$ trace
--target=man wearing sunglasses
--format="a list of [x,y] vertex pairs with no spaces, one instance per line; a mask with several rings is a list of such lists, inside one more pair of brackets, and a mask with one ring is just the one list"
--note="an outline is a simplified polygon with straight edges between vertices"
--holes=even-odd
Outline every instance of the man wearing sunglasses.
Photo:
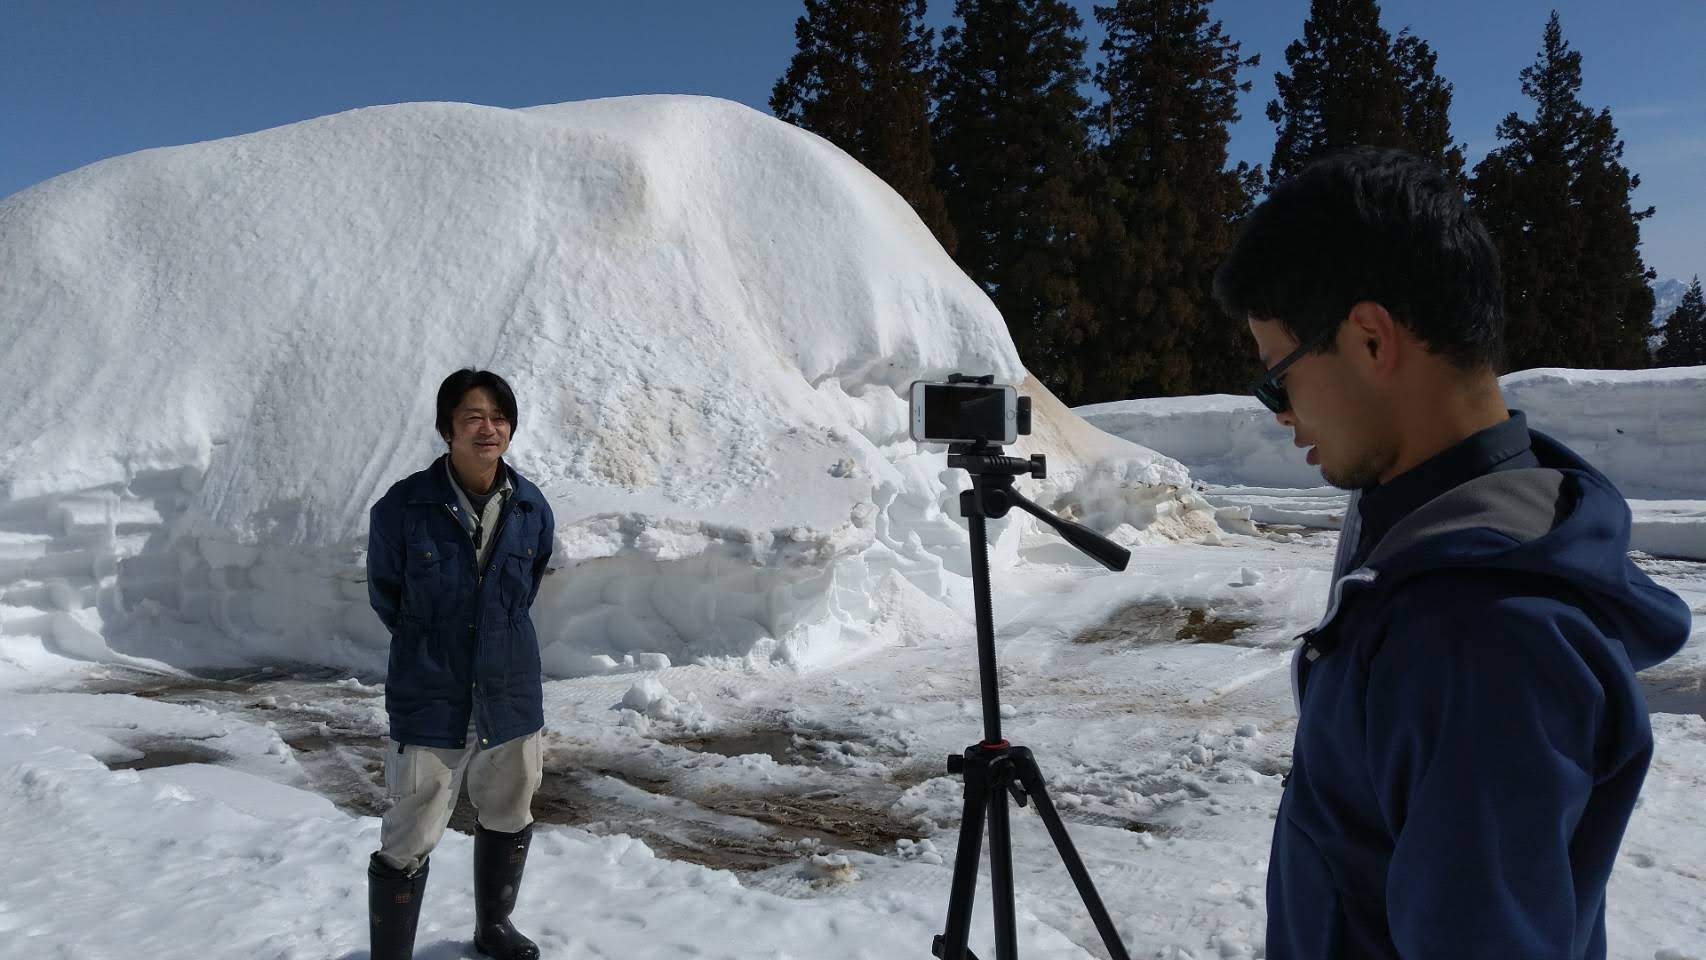
[[1299,721],[1276,824],[1268,877],[1267,958],[1604,958],[1606,881],[1652,754],[1652,738],[1635,672],[1671,657],[1688,638],[1689,610],[1627,559],[1630,514],[1621,494],[1597,469],[1505,407],[1497,380],[1505,318],[1497,254],[1483,225],[1436,166],[1405,152],[1360,148],[1319,161],[1279,187],[1254,211],[1215,279],[1216,298],[1229,314],[1247,321],[1266,372],[1254,391],[1330,484],[1351,491],[1325,616],[1303,635],[1292,666]]

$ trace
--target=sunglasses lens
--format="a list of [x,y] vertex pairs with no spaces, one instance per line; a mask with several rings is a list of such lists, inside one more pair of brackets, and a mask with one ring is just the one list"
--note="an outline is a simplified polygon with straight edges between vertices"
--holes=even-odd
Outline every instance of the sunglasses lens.
[[1285,412],[1289,405],[1289,400],[1283,387],[1265,381],[1257,385],[1255,392],[1256,397],[1271,411],[1277,414]]

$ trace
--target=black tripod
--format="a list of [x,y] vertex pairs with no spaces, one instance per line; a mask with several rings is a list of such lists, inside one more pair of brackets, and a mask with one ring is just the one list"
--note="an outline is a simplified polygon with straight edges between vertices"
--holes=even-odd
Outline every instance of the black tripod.
[[980,442],[950,445],[948,467],[968,470],[974,487],[960,494],[961,511],[970,524],[985,739],[948,758],[948,772],[965,776],[964,810],[954,870],[945,932],[933,938],[932,953],[942,960],[977,960],[967,946],[986,812],[988,817],[997,960],[1017,960],[1009,817],[1006,798],[1009,793],[1021,807],[1032,799],[1113,960],[1130,960],[1110,918],[1051,801],[1031,751],[1001,738],[985,519],[1003,517],[1014,504],[1051,526],[1072,544],[1111,570],[1124,570],[1130,552],[1086,528],[1048,513],[1012,488],[1015,475],[1045,476],[1046,460],[1040,453],[1027,460],[1004,456],[1000,446]]

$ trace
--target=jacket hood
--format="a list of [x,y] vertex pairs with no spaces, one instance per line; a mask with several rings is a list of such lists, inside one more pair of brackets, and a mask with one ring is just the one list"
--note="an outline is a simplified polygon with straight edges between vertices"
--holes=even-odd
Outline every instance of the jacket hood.
[[1634,670],[1650,667],[1674,655],[1688,639],[1691,617],[1688,606],[1672,592],[1658,585],[1628,558],[1632,514],[1623,496],[1606,477],[1558,441],[1530,429],[1532,448],[1541,466],[1490,473],[1458,486],[1424,505],[1392,528],[1370,554],[1362,574],[1372,573],[1379,587],[1388,589],[1409,577],[1450,567],[1465,567],[1550,578],[1567,583],[1609,636],[1622,642]]

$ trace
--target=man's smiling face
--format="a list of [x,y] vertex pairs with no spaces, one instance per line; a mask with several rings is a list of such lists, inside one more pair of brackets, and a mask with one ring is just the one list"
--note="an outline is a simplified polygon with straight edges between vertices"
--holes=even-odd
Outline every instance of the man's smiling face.
[[508,448],[512,426],[489,389],[477,386],[467,392],[452,413],[450,423],[452,435],[448,438],[454,462],[477,466],[482,469],[494,468]]

